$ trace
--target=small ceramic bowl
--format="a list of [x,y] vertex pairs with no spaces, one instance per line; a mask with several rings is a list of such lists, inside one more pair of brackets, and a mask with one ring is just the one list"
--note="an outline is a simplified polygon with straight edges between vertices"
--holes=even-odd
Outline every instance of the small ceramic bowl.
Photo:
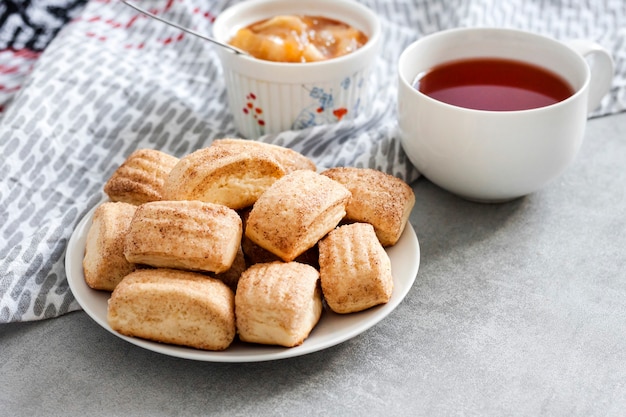
[[218,14],[213,26],[213,36],[223,42],[229,41],[239,29],[259,21],[279,15],[306,15],[321,16],[341,21],[361,31],[368,36],[368,41],[360,48],[346,55],[324,61],[301,63],[273,62],[236,54],[219,47],[218,52],[223,68],[229,103],[237,129],[243,137],[253,139],[267,134],[333,123],[343,120],[354,118],[370,105],[372,89],[369,73],[378,53],[381,36],[380,22],[375,14],[368,8],[352,0],[249,0],[235,5]]

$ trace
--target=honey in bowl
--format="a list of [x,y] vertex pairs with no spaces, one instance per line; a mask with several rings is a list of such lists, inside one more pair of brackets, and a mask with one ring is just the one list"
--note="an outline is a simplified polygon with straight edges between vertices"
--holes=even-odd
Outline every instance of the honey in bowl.
[[254,23],[238,30],[234,37],[229,41],[230,44],[247,52],[259,59],[277,62],[300,63],[323,61],[345,55],[355,51],[367,42],[368,38],[364,33],[341,21],[319,16],[299,15],[282,15]]
[[453,105],[476,110],[499,111],[511,111],[532,109],[552,105],[568,98],[574,93],[574,89],[560,76],[546,69],[524,62],[498,58],[474,58],[443,63],[417,76],[413,86],[419,91],[437,100]]

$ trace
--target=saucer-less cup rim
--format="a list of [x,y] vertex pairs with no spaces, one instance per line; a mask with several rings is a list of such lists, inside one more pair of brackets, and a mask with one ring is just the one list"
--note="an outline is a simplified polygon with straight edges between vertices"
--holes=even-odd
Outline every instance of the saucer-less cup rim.
[[[360,30],[368,36],[368,40],[362,47],[351,53],[324,61],[301,63],[289,63],[264,60],[244,55],[237,55],[225,50],[218,50],[221,59],[228,61],[241,60],[245,65],[238,66],[238,71],[244,75],[262,80],[299,83],[305,80],[323,81],[335,78],[335,71],[343,71],[346,66],[359,69],[370,65],[380,43],[381,33],[381,24],[375,13],[370,9],[354,0],[248,0],[229,7],[218,15],[213,25],[213,34],[216,39],[226,42],[234,36],[237,30],[261,20],[276,16],[278,11],[282,14],[316,15],[339,20]],[[293,74],[293,79],[284,79],[283,74]]]
[[[468,199],[482,201],[507,201],[536,191],[563,172],[573,160],[582,143],[587,116],[599,103],[610,87],[612,72],[612,61],[608,52],[598,45],[583,40],[582,45],[570,45],[542,35],[514,29],[498,28],[461,28],[447,30],[426,36],[409,45],[401,55],[398,62],[398,123],[401,142],[409,159],[425,177],[441,187]],[[537,65],[561,75],[572,87],[574,92],[569,98],[551,105],[534,109],[507,111],[474,110],[443,103],[420,92],[413,85],[417,75],[445,62],[474,57],[493,57],[516,60]],[[596,53],[597,59],[591,70],[583,55]]]
[[[505,28],[456,28],[438,32],[417,40],[408,46],[400,55],[398,69],[400,81],[405,88],[411,88],[419,95],[436,106],[451,107],[463,112],[476,113],[488,113],[505,117],[510,113],[539,112],[544,111],[546,107],[555,107],[567,105],[569,101],[576,100],[588,85],[590,81],[590,71],[582,56],[574,50],[569,48],[563,48],[564,44],[554,39],[538,34],[521,30]],[[473,53],[462,54],[454,59],[443,59],[427,68],[417,71],[411,65],[418,57],[413,53],[425,42],[436,41],[438,37],[443,40],[448,37],[467,36],[467,40],[475,41],[477,37],[497,41],[500,34],[517,36],[521,39],[533,39],[540,40],[550,47],[557,49],[565,56],[582,64],[576,67],[570,67],[570,77],[563,77],[562,71],[537,63],[533,64],[550,70],[566,80],[573,89],[574,93],[562,101],[546,106],[531,109],[496,111],[466,108],[439,101],[423,93],[414,87],[414,83],[418,75],[429,70],[434,66],[443,63],[466,58],[480,58],[480,55]],[[514,49],[502,55],[485,54],[484,57],[508,58],[517,61],[521,61]],[[590,109],[594,108],[598,103],[590,103]],[[521,62],[529,62],[522,59]]]

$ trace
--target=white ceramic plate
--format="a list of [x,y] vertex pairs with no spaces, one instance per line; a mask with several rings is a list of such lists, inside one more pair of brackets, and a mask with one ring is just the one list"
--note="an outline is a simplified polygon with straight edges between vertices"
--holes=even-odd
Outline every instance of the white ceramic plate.
[[124,336],[111,329],[107,322],[107,302],[111,293],[91,289],[85,283],[82,266],[86,237],[92,219],[94,208],[80,221],[70,239],[66,254],[66,273],[71,290],[84,311],[101,326],[115,335],[131,343],[149,350],[176,357],[202,361],[221,362],[253,362],[274,360],[298,356],[322,350],[341,343],[356,336],[375,325],[392,312],[400,303],[408,293],[416,277],[420,261],[420,247],[414,230],[409,223],[398,243],[387,250],[391,260],[394,280],[394,289],[390,302],[362,312],[346,315],[341,315],[325,310],[319,323],[302,345],[291,348],[268,346],[244,343],[237,340],[225,351],[215,352],[153,342],[146,340]]

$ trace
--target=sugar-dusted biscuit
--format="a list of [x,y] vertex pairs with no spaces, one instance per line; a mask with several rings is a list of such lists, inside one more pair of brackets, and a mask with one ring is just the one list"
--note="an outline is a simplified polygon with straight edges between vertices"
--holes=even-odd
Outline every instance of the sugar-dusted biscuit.
[[115,171],[104,186],[104,191],[112,201],[120,201],[138,205],[146,202],[163,200],[163,185],[170,171],[178,162],[178,158],[158,150],[148,149],[140,149],[133,152]]
[[260,149],[248,149],[244,150],[233,147],[219,146],[212,146],[195,151],[182,158],[171,171],[165,183],[164,194],[168,200],[196,200],[224,205],[233,209],[241,209],[252,205],[265,190],[285,174],[284,168],[272,155]]
[[345,207],[351,195],[347,188],[338,182],[309,170],[297,170],[288,174],[276,182],[261,195],[250,212],[246,223],[245,236],[261,247],[273,253],[285,261],[291,261],[312,247],[341,221],[345,215]]
[[126,336],[142,338],[159,342],[186,346],[207,350],[223,350],[230,346],[236,334],[234,310],[234,294],[228,286],[219,280],[194,272],[166,269],[144,269],[133,272],[124,278],[113,292],[108,303],[107,321],[112,329]]
[[222,281],[227,285],[235,292],[241,275],[245,270],[248,266],[246,261],[244,253],[240,245],[237,251],[235,258],[230,268],[223,272],[217,274],[213,273],[209,275]]
[[[258,245],[245,236],[242,239],[242,250],[249,264],[273,262],[273,261],[282,260],[280,257],[265,249]],[[310,265],[316,268],[318,267],[318,251],[317,244],[295,258],[294,261]]]
[[323,171],[322,174],[341,183],[351,191],[352,195],[346,207],[346,221],[363,222],[372,224],[381,243],[385,246],[390,246],[397,243],[405,227],[412,209],[415,203],[415,197],[411,188],[401,179],[374,169],[347,167],[337,167]]
[[125,236],[137,206],[122,202],[105,202],[95,209],[91,225],[87,233],[85,251],[83,259],[83,268],[85,281],[89,287],[99,290],[112,291],[123,277],[135,269],[135,265],[127,260],[124,255],[124,248]]
[[292,347],[302,344],[320,319],[323,308],[321,294],[318,283],[319,279],[319,272],[311,266],[294,262],[285,263],[277,261],[270,263],[256,264],[247,269],[240,278],[235,298],[236,325],[240,340],[254,343]]
[[292,149],[277,145],[257,141],[233,138],[216,139],[210,146],[218,146],[229,147],[233,149],[246,150],[262,150],[268,152],[274,156],[283,167],[287,173],[300,169],[316,171],[317,169],[315,164],[312,160],[300,153]]
[[[242,220],[244,235],[242,238],[242,250],[249,265],[257,263],[264,263],[276,261],[281,259],[280,257],[258,245],[245,235],[246,224],[250,209],[239,211]],[[294,259],[294,261],[307,264],[312,266],[318,269],[318,253],[317,244]]]
[[129,262],[153,266],[213,272],[220,273],[229,269],[232,265],[239,249],[242,235],[242,225],[240,217],[234,210],[222,205],[197,201],[162,201],[146,203],[138,207],[129,227],[125,243],[124,254]]
[[367,223],[353,223],[341,226],[329,233],[319,244],[320,279],[324,297],[328,305],[334,312],[343,314],[361,311],[380,304],[387,303],[392,295],[393,285],[390,259],[376,236],[373,226]]

